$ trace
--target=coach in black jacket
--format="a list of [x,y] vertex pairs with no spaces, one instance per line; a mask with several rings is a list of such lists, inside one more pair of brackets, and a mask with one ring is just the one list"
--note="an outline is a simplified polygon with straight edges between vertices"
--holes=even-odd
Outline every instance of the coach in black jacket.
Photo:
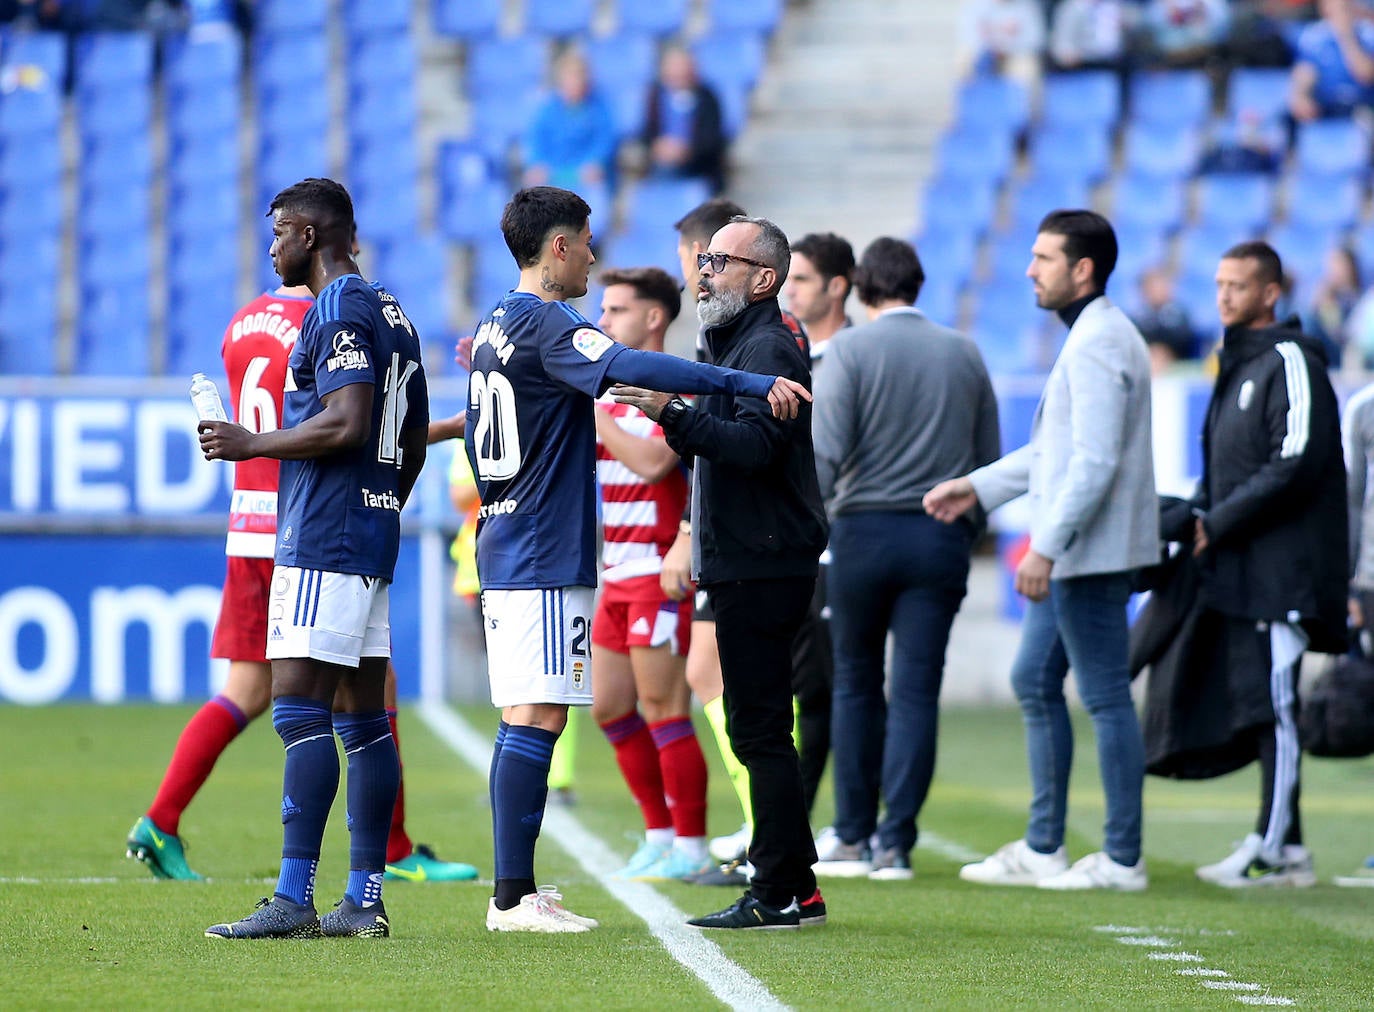
[[[682,456],[696,456],[693,531],[693,569],[714,610],[731,745],[750,775],[755,828],[748,855],[755,869],[749,892],[731,908],[689,922],[702,927],[731,928],[780,927],[823,922],[825,912],[811,867],[817,857],[808,822],[797,754],[792,738],[791,645],[806,615],[828,531],[817,483],[808,404],[791,422],[774,419],[766,401],[730,396],[706,396],[693,409],[676,397],[619,387],[616,400],[634,404],[660,422],[670,447]],[[740,216],[719,230],[699,259],[698,308],[711,358],[718,365],[810,383],[810,366],[781,317],[776,296],[786,277],[791,255],[786,236],[770,220]]]
[[1261,809],[1256,829],[1229,858],[1198,870],[1199,877],[1222,885],[1243,886],[1264,880],[1305,886],[1314,882],[1309,852],[1303,847],[1298,807],[1300,754],[1296,725],[1298,671],[1303,649],[1342,653],[1345,648],[1347,541],[1345,481],[1338,410],[1320,343],[1302,334],[1295,319],[1279,325],[1273,312],[1281,291],[1282,265],[1276,252],[1264,242],[1246,242],[1226,251],[1217,270],[1217,305],[1225,330],[1218,378],[1208,410],[1203,437],[1204,474],[1193,505],[1193,549],[1202,566],[1202,604],[1220,616],[1217,659],[1230,671],[1232,725],[1255,727],[1255,748],[1262,767]]

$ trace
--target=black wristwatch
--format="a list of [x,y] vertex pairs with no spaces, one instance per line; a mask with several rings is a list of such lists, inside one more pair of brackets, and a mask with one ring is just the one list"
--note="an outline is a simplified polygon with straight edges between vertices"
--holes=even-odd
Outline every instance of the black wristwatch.
[[689,405],[679,396],[674,396],[661,409],[658,421],[662,428],[675,427],[689,409]]

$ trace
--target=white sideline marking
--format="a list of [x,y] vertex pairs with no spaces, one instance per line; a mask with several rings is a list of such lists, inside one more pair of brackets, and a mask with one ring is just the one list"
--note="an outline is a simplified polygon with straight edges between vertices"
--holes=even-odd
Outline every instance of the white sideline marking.
[[[1264,991],[1262,984],[1232,980],[1226,971],[1215,968],[1193,966],[1177,969],[1173,973],[1182,976],[1201,978],[1197,982],[1204,988],[1216,991],[1230,992],[1238,1001],[1246,1004],[1290,1006],[1297,1004],[1293,999],[1277,995],[1254,993]],[[1174,940],[1150,933],[1156,929],[1111,924],[1098,926],[1093,929],[1100,933],[1112,933],[1119,944],[1160,948],[1168,951],[1151,951],[1146,954],[1148,959],[1160,961],[1196,963],[1205,962],[1201,955],[1174,949],[1179,943]],[[1212,932],[1202,929],[1195,933],[1234,935],[1233,931]]]
[[949,840],[926,830],[921,830],[918,836],[917,848],[930,851],[957,863],[965,864],[981,861],[986,855],[974,850],[954,841]]
[[1172,948],[1178,944],[1176,940],[1153,935],[1123,935],[1115,939],[1121,944],[1159,948]]
[[1173,951],[1166,952],[1149,952],[1146,957],[1153,960],[1183,962],[1204,962],[1203,957],[1197,954],[1185,952]]
[[1259,984],[1229,980],[1205,980],[1200,982],[1203,987],[1215,990],[1256,992],[1262,990]]
[[[545,811],[543,835],[558,845],[618,901],[647,924],[652,934],[678,963],[703,982],[717,999],[739,1012],[758,1010],[782,1012],[787,1009],[763,984],[725,956],[718,946],[697,929],[685,925],[686,914],[646,884],[608,879],[624,862],[565,809],[550,807]],[[491,744],[459,716],[443,704],[422,703],[417,712],[431,730],[471,767],[484,774],[490,766]]]
[[1229,978],[1230,974],[1223,970],[1212,968],[1187,967],[1173,971],[1178,975],[1185,976],[1194,976],[1218,978]]
[[1292,1006],[1296,1004],[1294,1000],[1283,996],[1271,995],[1252,995],[1245,994],[1236,996],[1236,1000],[1247,1005],[1264,1006]]

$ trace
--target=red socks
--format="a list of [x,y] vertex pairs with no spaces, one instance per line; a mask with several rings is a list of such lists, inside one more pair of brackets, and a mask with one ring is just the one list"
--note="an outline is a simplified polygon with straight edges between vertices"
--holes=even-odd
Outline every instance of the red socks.
[[[413,853],[413,843],[405,830],[405,810],[404,777],[402,773],[398,786],[386,851],[386,863],[396,863]],[[392,735],[396,742],[398,761],[400,756],[400,747],[397,723],[397,711],[389,708],[386,712]]]
[[663,785],[676,837],[704,837],[706,833],[707,766],[690,718],[684,716],[655,723],[648,728],[657,749]]
[[235,704],[223,696],[216,696],[201,707],[188,722],[179,737],[161,784],[152,805],[146,814],[161,831],[178,836],[180,817],[208,777],[220,755],[248,723],[247,718]]
[[616,759],[626,782],[643,815],[646,829],[665,829],[673,826],[674,822],[665,798],[664,775],[660,768],[660,756],[649,728],[636,709],[624,716],[602,724],[601,728],[614,748]]

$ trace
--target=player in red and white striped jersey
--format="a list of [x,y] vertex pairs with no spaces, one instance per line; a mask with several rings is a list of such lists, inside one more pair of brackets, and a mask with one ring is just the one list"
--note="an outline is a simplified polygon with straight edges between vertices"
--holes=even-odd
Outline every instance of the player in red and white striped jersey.
[[[593,715],[614,747],[617,761],[645,819],[646,841],[617,877],[644,880],[677,879],[712,867],[706,851],[706,764],[690,718],[690,692],[684,675],[692,612],[690,597],[672,601],[659,585],[662,559],[678,532],[688,492],[686,468],[668,447],[657,424],[637,409],[605,398],[597,403],[597,469],[602,498],[603,548],[602,592],[593,621]],[[679,284],[657,267],[605,272],[600,328],[620,343],[639,349],[662,351],[664,334],[680,308]]]

